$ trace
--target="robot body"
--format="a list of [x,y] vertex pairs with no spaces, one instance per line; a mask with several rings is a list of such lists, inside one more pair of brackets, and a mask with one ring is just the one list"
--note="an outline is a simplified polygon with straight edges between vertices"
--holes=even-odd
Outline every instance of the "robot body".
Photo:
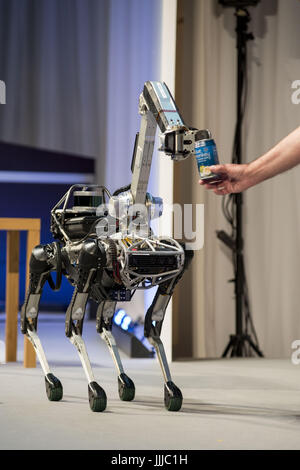
[[[51,210],[51,229],[55,242],[35,247],[30,260],[30,280],[29,287],[21,313],[21,329],[33,345],[44,372],[47,397],[52,401],[61,400],[63,393],[62,384],[51,372],[41,343],[37,333],[39,303],[45,283],[49,283],[52,289],[58,290],[63,276],[74,286],[74,292],[66,313],[65,328],[66,335],[77,350],[88,382],[88,397],[91,410],[97,412],[105,410],[107,402],[105,391],[95,380],[82,334],[86,305],[89,298],[98,303],[96,318],[96,330],[108,346],[117,370],[119,395],[121,400],[130,401],[135,397],[135,384],[125,373],[112,331],[112,321],[118,301],[130,301],[137,289],[147,289],[158,286],[156,293],[145,317],[144,334],[155,348],[164,379],[165,406],[170,411],[178,411],[182,404],[182,393],[173,382],[160,336],[166,310],[176,285],[191,262],[194,253],[172,238],[155,236],[150,226],[151,220],[162,215],[162,200],[147,193],[156,127],[158,125],[162,133],[162,150],[174,160],[182,160],[194,154],[195,142],[210,137],[210,132],[187,128],[183,122],[167,86],[159,82],[146,82],[139,104],[141,127],[136,139],[132,162],[132,183],[116,191],[112,196],[106,187],[94,185],[73,185]],[[55,283],[50,275],[56,271]]]

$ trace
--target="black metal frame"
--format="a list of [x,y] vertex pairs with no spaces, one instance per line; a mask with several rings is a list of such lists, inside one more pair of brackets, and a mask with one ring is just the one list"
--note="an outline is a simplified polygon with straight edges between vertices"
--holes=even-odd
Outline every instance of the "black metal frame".
[[[235,273],[234,281],[235,287],[235,323],[236,329],[235,334],[230,335],[230,339],[223,353],[222,357],[226,357],[229,352],[231,357],[241,357],[251,355],[251,348],[258,356],[263,357],[263,353],[260,351],[257,339],[252,341],[251,337],[244,328],[244,318],[243,313],[245,304],[249,310],[246,288],[246,281],[244,263],[243,244],[243,213],[242,209],[243,201],[243,197],[242,193],[233,194],[233,218],[232,225],[235,230],[235,237],[232,241],[231,248],[233,253],[233,257]],[[237,74],[237,110],[236,108],[237,120],[235,138],[234,163],[241,164],[243,160],[242,157],[242,125],[244,113],[244,101],[245,72],[247,65],[247,41],[254,39],[253,34],[248,32],[248,24],[251,18],[247,9],[237,7],[235,11],[236,20]],[[228,246],[229,244],[223,239],[220,232],[217,236]],[[250,318],[250,313],[248,310],[248,315]]]

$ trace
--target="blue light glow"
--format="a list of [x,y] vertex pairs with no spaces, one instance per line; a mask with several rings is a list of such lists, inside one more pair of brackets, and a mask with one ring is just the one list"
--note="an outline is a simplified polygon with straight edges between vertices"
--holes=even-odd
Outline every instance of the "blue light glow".
[[124,309],[121,309],[117,311],[114,317],[114,322],[118,325],[120,326],[123,320],[126,315],[126,313]]
[[132,322],[132,320],[130,316],[125,313],[127,312],[123,309],[118,309],[114,317],[114,323],[119,326],[124,330],[126,331],[128,330],[130,325]]
[[123,318],[121,325],[121,328],[125,330],[128,330],[128,328],[131,322],[131,318],[127,315]]

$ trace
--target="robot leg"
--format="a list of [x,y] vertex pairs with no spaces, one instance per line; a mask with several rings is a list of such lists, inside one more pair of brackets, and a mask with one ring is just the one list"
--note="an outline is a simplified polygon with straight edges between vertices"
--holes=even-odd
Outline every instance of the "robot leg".
[[107,399],[105,392],[95,380],[84,341],[81,336],[82,332],[84,318],[86,305],[94,278],[99,267],[99,251],[96,240],[87,240],[82,247],[79,257],[79,274],[71,301],[66,313],[66,335],[77,350],[88,382],[88,397],[91,410],[95,412],[100,412],[106,409]]
[[112,319],[115,312],[116,302],[114,301],[102,301],[99,305],[97,312],[96,326],[97,330],[101,337],[106,343],[108,347],[115,364],[118,374],[118,390],[120,399],[124,401],[133,401],[135,394],[135,387],[133,381],[125,374],[115,339],[111,331],[112,327]]
[[78,262],[78,276],[75,282],[75,287],[72,298],[67,310],[66,315],[65,330],[66,336],[70,338],[72,334],[72,325],[74,320],[81,320],[81,327],[82,325],[87,301],[89,297],[94,277],[100,274],[105,262],[103,257],[105,256],[98,246],[96,239],[87,239],[84,243],[79,255]]
[[181,407],[183,398],[180,389],[173,383],[163,344],[160,338],[161,330],[167,306],[171,297],[171,295],[163,293],[159,287],[153,300],[153,301],[146,314],[145,321],[145,330],[144,335],[155,348],[164,379],[164,403],[168,411],[178,411]]
[[42,292],[45,283],[49,278],[51,269],[55,266],[56,256],[58,252],[58,247],[56,243],[49,245],[38,245],[33,250],[30,261],[30,278],[29,287],[26,298],[21,310],[21,332],[26,335],[34,348],[45,376],[46,395],[50,401],[60,401],[63,395],[63,388],[61,383],[58,378],[51,373],[40,339],[36,332],[37,326],[39,305]]
[[92,411],[96,412],[100,412],[105,410],[107,403],[107,399],[106,394],[104,390],[95,380],[94,376],[88,355],[84,341],[80,333],[77,328],[73,325],[72,333],[70,337],[70,341],[76,348],[83,368],[88,382],[88,392],[89,404]]
[[46,392],[47,396],[50,401],[58,401],[62,399],[63,395],[63,388],[61,383],[59,379],[55,375],[51,373],[41,342],[38,335],[33,327],[28,327],[26,335],[32,344],[34,348],[40,363],[45,376],[45,380]]
[[156,351],[163,375],[165,384],[164,387],[164,400],[165,406],[168,411],[179,411],[182,405],[183,397],[180,389],[173,383],[163,344],[160,338],[162,326],[168,304],[174,291],[175,286],[181,278],[191,262],[194,253],[190,250],[185,250],[185,260],[183,268],[179,274],[174,278],[159,285],[158,289],[152,303],[148,309],[145,319],[145,330],[144,335],[154,347]]

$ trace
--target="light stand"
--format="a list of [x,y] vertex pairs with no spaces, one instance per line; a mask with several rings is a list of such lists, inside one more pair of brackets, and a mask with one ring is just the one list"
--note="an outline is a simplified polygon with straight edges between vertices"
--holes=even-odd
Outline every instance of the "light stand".
[[[232,207],[232,214],[226,217],[232,225],[233,233],[232,238],[223,231],[218,231],[216,236],[232,250],[235,277],[233,281],[235,285],[235,317],[236,329],[235,334],[230,335],[230,340],[223,353],[222,357],[226,357],[229,352],[231,357],[237,357],[250,356],[252,349],[258,356],[263,357],[263,353],[260,351],[255,331],[250,313],[249,306],[244,264],[243,243],[242,207],[243,203],[243,197],[242,193],[238,193],[229,195],[229,204],[226,205],[224,213],[228,215],[228,209],[230,202]],[[245,83],[247,63],[247,41],[254,39],[253,34],[248,32],[248,24],[251,18],[249,13],[245,6],[245,1],[242,6],[237,5],[241,2],[227,2],[228,4],[224,5],[225,2],[219,1],[225,6],[236,6],[235,13],[236,18],[237,52],[237,108],[236,110],[237,118],[234,143],[233,163],[242,164],[242,125],[245,108]],[[249,322],[255,339],[254,341],[248,332],[248,324]]]

